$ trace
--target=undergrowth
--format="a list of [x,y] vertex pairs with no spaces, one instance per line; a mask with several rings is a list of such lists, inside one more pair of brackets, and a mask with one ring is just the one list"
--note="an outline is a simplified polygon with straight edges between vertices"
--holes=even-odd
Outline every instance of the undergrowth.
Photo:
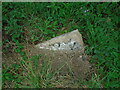
[[[78,29],[82,35],[83,36],[83,40],[86,46],[86,54],[91,55],[92,55],[92,57],[90,61],[95,64],[98,72],[97,78],[99,78],[99,80],[95,79],[96,76],[93,76],[93,78],[91,78],[92,82],[90,81],[83,82],[82,84],[85,84],[86,87],[120,87],[120,59],[118,58],[119,54],[118,44],[119,36],[118,38],[120,19],[118,19],[119,14],[120,16],[119,9],[120,11],[119,3],[114,2],[114,3],[107,2],[101,3],[83,3],[79,2],[63,3],[61,2],[57,3],[53,2],[39,3],[35,2],[29,3],[4,2],[3,4],[2,2],[2,19],[3,25],[2,29],[3,43],[3,52],[8,52],[13,51],[19,53],[23,59],[23,61],[27,59],[24,52],[21,50],[24,49],[23,45],[27,43],[28,44],[37,44],[43,41],[48,40],[59,35]],[[16,83],[12,86],[17,88],[22,83],[20,79],[22,75],[18,73],[19,69],[17,68],[23,64],[16,64],[11,66],[14,67],[11,72],[11,68],[4,65],[3,66],[3,87],[5,87],[5,83],[13,82]],[[33,73],[27,76],[29,76],[33,74],[33,76],[29,78],[33,78],[31,82],[33,86],[37,88],[39,87],[51,87],[51,82],[48,82],[41,79],[33,72],[30,73]],[[45,78],[51,79],[52,73],[51,73]],[[40,86],[36,84],[42,83],[41,86]],[[77,84],[79,85],[81,82],[78,81]],[[17,74],[16,74],[12,72],[16,72],[17,70]]]

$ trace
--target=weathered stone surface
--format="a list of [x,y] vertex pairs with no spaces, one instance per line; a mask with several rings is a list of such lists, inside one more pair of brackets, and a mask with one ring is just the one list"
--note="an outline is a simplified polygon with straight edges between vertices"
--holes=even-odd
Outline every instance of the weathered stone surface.
[[82,35],[78,32],[80,31],[76,30],[69,33],[65,34],[64,34],[60,36],[54,38],[50,40],[44,42],[37,45],[36,46],[36,47],[41,48],[53,50],[74,50],[83,48],[84,45],[83,44]]
[[83,55],[84,54],[83,51],[55,51],[47,49],[43,49],[31,48],[31,50],[29,50],[29,54],[31,54],[28,56],[32,56],[40,54],[44,55],[38,60],[41,61],[38,63],[42,63],[41,62],[42,61],[47,59],[44,57],[48,57],[47,58],[51,63],[53,72],[54,71],[60,70],[59,71],[59,73],[63,75],[69,74],[70,72],[74,75],[78,77],[80,76],[81,77],[85,77],[84,73],[85,75],[88,71],[89,72],[91,66],[89,62],[85,57],[87,56]]
[[[71,72],[74,75],[78,77],[84,77],[82,78],[86,77],[85,74],[90,71],[90,68],[91,66],[89,62],[86,57],[87,57],[84,53],[84,45],[82,39],[82,37],[78,30],[74,30],[76,31],[73,31],[69,33],[56,37],[52,39],[36,45],[36,46],[29,48],[30,49],[27,55],[31,56],[41,54],[43,54],[48,58],[52,65],[52,70],[54,71],[59,70],[59,71],[62,75],[67,74]],[[46,59],[45,57],[41,57],[39,61],[40,61],[41,64],[41,60],[42,61]],[[75,43],[76,45],[73,44]],[[72,51],[71,49],[72,46]]]

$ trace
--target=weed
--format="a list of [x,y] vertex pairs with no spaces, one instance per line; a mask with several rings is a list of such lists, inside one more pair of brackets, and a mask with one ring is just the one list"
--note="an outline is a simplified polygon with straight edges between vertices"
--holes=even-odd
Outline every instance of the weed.
[[[92,57],[90,61],[95,64],[98,72],[98,74],[100,81],[94,81],[94,79],[90,79],[94,82],[93,84],[89,83],[90,87],[120,87],[120,83],[119,85],[120,79],[120,72],[119,66],[120,68],[120,62],[118,57],[119,53],[118,48],[118,43],[117,43],[119,39],[118,37],[119,29],[119,21],[118,17],[120,14],[118,11],[120,9],[119,4],[115,2],[113,3],[86,3],[76,2],[78,3],[73,2],[69,3],[70,2],[64,3],[63,2],[57,3],[53,2],[49,3],[21,3],[11,2],[13,3],[8,2],[4,2],[2,6],[3,11],[2,9],[3,18],[2,16],[3,28],[3,51],[5,52],[13,50],[20,54],[23,59],[27,59],[25,55],[21,50],[23,49],[23,44],[29,43],[30,44],[36,44],[40,42],[40,41],[44,41],[62,34],[71,31],[78,28],[83,37],[84,42],[87,46],[86,47],[86,54],[92,55]],[[45,70],[49,68],[49,67],[45,65],[45,67],[41,69],[41,70],[45,69],[39,77],[38,76],[34,71],[33,68],[26,64],[29,68],[30,69],[28,77],[34,87],[51,87],[52,83],[51,85],[49,81],[54,76],[50,73],[46,73],[49,71]],[[6,72],[11,69],[10,68],[6,66],[5,67],[9,68],[7,69],[3,69],[3,84],[5,80],[7,80],[11,82],[15,82],[17,88],[18,82],[16,82],[17,73],[14,78],[12,72]],[[17,70],[17,65],[15,65],[16,69],[13,71]],[[39,82],[39,79],[41,79],[41,82]],[[47,74],[42,74],[45,73]],[[37,84],[40,83],[42,84]]]

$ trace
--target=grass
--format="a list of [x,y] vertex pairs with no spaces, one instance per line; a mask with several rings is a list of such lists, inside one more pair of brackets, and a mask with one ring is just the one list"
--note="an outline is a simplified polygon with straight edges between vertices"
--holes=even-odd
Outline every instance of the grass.
[[[3,28],[2,26],[3,34],[3,52],[13,51],[19,53],[23,59],[23,60],[27,60],[29,61],[26,56],[22,49],[24,49],[23,44],[36,44],[42,41],[48,40],[51,38],[55,37],[64,33],[69,32],[75,29],[79,30],[83,37],[84,42],[86,46],[86,51],[85,49],[86,54],[91,55],[92,55],[92,57],[90,61],[95,64],[98,72],[98,75],[94,75],[91,79],[91,81],[86,81],[82,83],[86,87],[120,87],[120,83],[119,85],[120,79],[120,68],[119,70],[120,65],[120,61],[118,57],[119,55],[118,43],[119,37],[118,38],[119,32],[119,25],[120,23],[118,17],[120,14],[118,11],[120,10],[119,3],[113,2],[115,3],[106,2],[108,3],[84,3],[80,2],[76,3],[75,2],[67,3],[57,3],[53,2],[49,3],[25,3],[5,2],[3,3],[2,4],[2,16]],[[42,67],[41,70],[42,74],[38,79],[38,75],[34,72],[32,67],[26,64],[25,64],[28,61],[23,62],[25,63],[12,65],[9,67],[3,65],[3,87],[7,86],[5,84],[10,82],[14,83],[12,87],[16,87],[14,88],[20,87],[19,84],[22,84],[21,79],[22,75],[18,73],[19,69],[29,69],[30,70],[27,75],[29,80],[35,88],[42,87],[53,87],[52,84],[54,80],[54,77],[52,72],[45,74],[45,77],[43,77],[46,72]],[[76,80],[76,82],[79,87],[81,83],[78,79],[78,83]],[[49,71],[49,69],[45,64],[45,69]],[[22,68],[21,65],[25,65],[25,68]],[[15,72],[14,74],[12,73]]]

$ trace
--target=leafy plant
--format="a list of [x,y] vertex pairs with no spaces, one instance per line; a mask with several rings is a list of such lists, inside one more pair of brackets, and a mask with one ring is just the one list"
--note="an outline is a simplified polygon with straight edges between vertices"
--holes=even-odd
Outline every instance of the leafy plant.
[[[78,28],[83,37],[83,40],[86,46],[86,54],[91,55],[92,57],[90,61],[96,65],[99,77],[101,81],[97,83],[96,82],[92,85],[89,83],[91,87],[96,87],[102,84],[103,87],[120,87],[120,83],[119,85],[120,79],[120,72],[119,66],[120,68],[120,62],[118,57],[119,55],[118,45],[119,37],[118,38],[119,30],[119,25],[120,19],[118,19],[120,14],[119,12],[118,12],[120,8],[119,3],[113,2],[97,3],[93,3],[85,2],[87,3],[77,2],[70,2],[72,3],[66,2],[59,2],[61,3],[53,2],[49,3],[49,2],[44,3],[42,2],[37,3],[37,2],[22,3],[12,2],[13,3],[8,2],[4,2],[2,6],[2,12],[3,18],[2,16],[3,28],[3,51],[6,52],[11,50],[16,52],[20,54],[23,58],[23,59],[27,59],[25,53],[21,50],[24,49],[23,45],[28,44],[36,44],[42,41],[44,41],[62,34],[71,31]],[[13,77],[11,72],[6,72],[6,69],[3,69],[3,73],[4,79],[12,81],[13,79],[15,82],[15,77]],[[35,74],[36,79],[35,79],[38,84],[38,79],[36,75]]]

